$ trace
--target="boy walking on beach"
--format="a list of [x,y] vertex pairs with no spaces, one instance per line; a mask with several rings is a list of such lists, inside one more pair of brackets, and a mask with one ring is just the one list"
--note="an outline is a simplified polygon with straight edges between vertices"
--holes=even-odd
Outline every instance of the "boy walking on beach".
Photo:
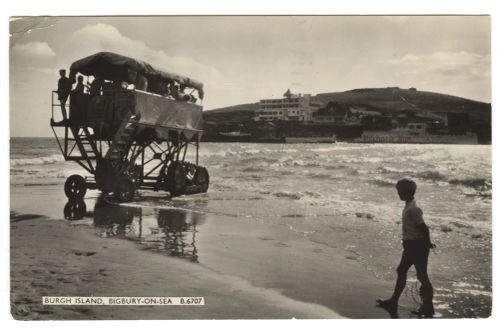
[[406,202],[402,215],[402,223],[403,251],[401,260],[397,270],[397,280],[393,294],[388,300],[377,300],[378,306],[382,307],[390,312],[397,312],[398,302],[406,284],[407,273],[410,267],[414,265],[417,273],[417,277],[421,284],[420,293],[423,303],[420,308],[412,313],[426,317],[431,317],[434,315],[433,298],[433,288],[427,273],[428,257],[430,249],[436,246],[431,243],[429,230],[423,219],[423,214],[421,209],[417,205],[414,198],[417,186],[414,181],[407,179],[402,179],[397,182],[396,187],[400,199]]

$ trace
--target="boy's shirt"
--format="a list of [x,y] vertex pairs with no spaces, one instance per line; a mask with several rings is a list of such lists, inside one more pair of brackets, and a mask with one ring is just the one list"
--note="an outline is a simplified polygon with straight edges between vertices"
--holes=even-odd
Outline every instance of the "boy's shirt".
[[407,203],[402,213],[402,224],[403,240],[412,240],[424,238],[422,231],[418,227],[418,225],[424,223],[422,210],[418,207],[415,200],[410,201],[412,202]]

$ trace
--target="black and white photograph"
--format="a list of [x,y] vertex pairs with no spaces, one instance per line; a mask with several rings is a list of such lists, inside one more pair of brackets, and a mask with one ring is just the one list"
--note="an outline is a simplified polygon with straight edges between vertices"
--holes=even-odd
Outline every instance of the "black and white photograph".
[[24,321],[69,320],[284,319],[420,319],[489,318],[492,313],[492,17],[488,15],[173,15],[160,11],[154,16],[10,16],[9,21],[9,62],[10,312],[12,319]]

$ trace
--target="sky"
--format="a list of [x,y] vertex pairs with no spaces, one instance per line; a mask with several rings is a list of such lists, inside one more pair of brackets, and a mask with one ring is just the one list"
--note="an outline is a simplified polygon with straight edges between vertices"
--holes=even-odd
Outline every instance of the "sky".
[[244,103],[256,102],[263,98],[280,97],[289,87],[293,93],[316,93],[342,91],[358,88],[396,86],[443,93],[486,102],[491,102],[491,61],[490,16],[214,16],[196,17],[182,16],[130,17],[38,17],[10,19],[10,114],[11,136],[53,136],[49,126],[51,91],[57,88],[58,69],[69,68],[72,62],[100,51],[110,51],[144,60],[162,69],[202,81],[205,86],[204,110]]

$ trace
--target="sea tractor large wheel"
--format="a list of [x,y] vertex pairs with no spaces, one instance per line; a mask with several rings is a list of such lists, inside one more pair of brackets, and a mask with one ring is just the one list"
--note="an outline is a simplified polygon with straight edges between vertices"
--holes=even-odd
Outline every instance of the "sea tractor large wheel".
[[129,202],[133,200],[135,193],[135,186],[132,180],[128,178],[121,178],[116,184],[114,190],[114,195],[116,199],[120,202]]
[[64,186],[64,190],[67,197],[71,200],[79,200],[83,199],[86,193],[87,189],[86,183],[84,178],[82,176],[78,175],[73,175],[67,178]]
[[186,171],[182,162],[174,162],[170,164],[167,170],[166,185],[166,190],[170,193],[171,197],[175,197],[181,195],[185,193],[187,180],[186,175]]
[[207,192],[209,185],[209,175],[208,170],[204,167],[199,166],[201,167],[198,167],[193,178],[194,183],[198,188],[199,192],[203,193]]

